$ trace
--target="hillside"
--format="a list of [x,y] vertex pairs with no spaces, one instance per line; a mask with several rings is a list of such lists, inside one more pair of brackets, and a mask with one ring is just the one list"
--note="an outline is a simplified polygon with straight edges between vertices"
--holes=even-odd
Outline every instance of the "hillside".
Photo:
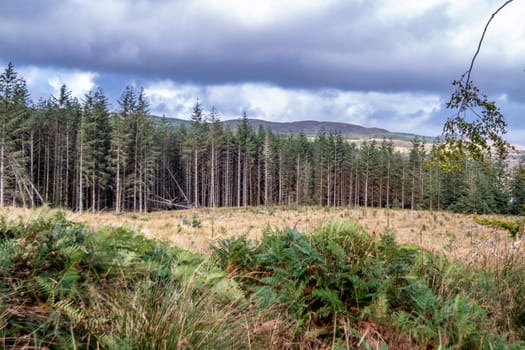
[[[365,138],[385,138],[389,139],[409,141],[417,137],[427,142],[435,141],[436,137],[423,136],[409,133],[392,132],[383,128],[366,127],[354,124],[338,122],[322,121],[315,121],[309,120],[305,121],[283,122],[275,122],[256,119],[248,119],[249,124],[256,130],[260,127],[269,128],[276,134],[298,134],[302,132],[308,136],[314,136],[323,131],[328,132],[340,133],[347,138],[354,138],[358,139]],[[190,121],[177,118],[167,118],[168,122],[175,127],[182,125],[189,126]],[[223,125],[236,129],[241,119],[232,119],[223,121]]]
[[[357,125],[337,122],[323,121],[313,121],[277,122],[273,122],[256,119],[248,119],[251,126],[255,129],[257,129],[262,126],[264,128],[269,128],[274,132],[280,134],[289,134],[287,133],[297,134],[302,132],[307,135],[316,135],[323,131],[328,132],[339,132],[346,136],[372,136],[382,134],[390,134],[388,130],[377,128],[369,128]],[[240,119],[225,120],[224,124],[235,129],[241,120]]]

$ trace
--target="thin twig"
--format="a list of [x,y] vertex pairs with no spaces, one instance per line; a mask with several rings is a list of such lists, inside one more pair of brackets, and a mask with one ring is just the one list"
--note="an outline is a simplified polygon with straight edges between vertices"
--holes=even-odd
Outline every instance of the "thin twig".
[[512,2],[514,1],[512,0],[508,0],[502,5],[493,13],[492,14],[490,18],[487,22],[485,26],[481,37],[478,44],[477,49],[471,61],[469,69],[463,74],[463,76],[467,75],[465,86],[468,87],[469,81],[470,83],[470,78],[474,63],[479,53],[485,36],[488,28],[491,22],[498,13],[499,12],[506,6]]

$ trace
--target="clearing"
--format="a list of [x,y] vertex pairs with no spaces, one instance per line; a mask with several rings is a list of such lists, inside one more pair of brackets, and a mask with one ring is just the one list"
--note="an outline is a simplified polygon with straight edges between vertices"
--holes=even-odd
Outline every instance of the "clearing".
[[[72,221],[85,222],[94,227],[105,226],[123,226],[142,232],[148,237],[167,241],[181,248],[200,253],[208,253],[210,244],[214,239],[242,235],[254,240],[260,238],[265,228],[280,229],[286,227],[295,227],[302,232],[309,232],[331,221],[349,221],[356,222],[372,235],[392,233],[398,243],[414,244],[433,252],[443,251],[451,260],[460,260],[469,265],[483,259],[497,260],[511,249],[520,249],[507,231],[477,224],[475,220],[476,216],[439,211],[418,211],[372,208],[338,207],[264,207],[201,209],[178,210],[147,213],[78,213],[67,211],[65,216]],[[9,207],[0,209],[0,214],[8,219],[21,218],[25,220],[39,215],[42,209],[36,210]],[[482,218],[505,218],[501,216],[478,216]]]

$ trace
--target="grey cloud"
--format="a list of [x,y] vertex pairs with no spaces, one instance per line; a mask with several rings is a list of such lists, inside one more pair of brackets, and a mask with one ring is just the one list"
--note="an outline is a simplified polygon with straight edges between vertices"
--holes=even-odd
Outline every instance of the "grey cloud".
[[[440,88],[444,88],[443,75],[455,76],[458,67],[444,60],[452,54],[432,52],[432,44],[440,45],[436,28],[448,24],[441,10],[403,22],[382,23],[374,17],[374,2],[339,2],[325,12],[313,13],[286,21],[278,21],[266,27],[248,27],[217,17],[203,9],[193,9],[187,3],[178,1],[122,2],[123,6],[116,6],[117,13],[105,13],[103,6],[85,5],[95,7],[87,13],[82,13],[87,7],[81,7],[78,13],[73,13],[75,7],[73,2],[45,8],[37,4],[34,11],[27,11],[27,1],[12,3],[14,15],[9,15],[9,31],[18,33],[10,38],[0,33],[0,45],[4,47],[2,59],[26,63],[53,65],[121,73],[215,84],[248,81],[271,82],[282,86],[315,88],[316,86],[385,91],[401,89],[431,90],[441,83]],[[30,16],[32,25],[26,26]]]

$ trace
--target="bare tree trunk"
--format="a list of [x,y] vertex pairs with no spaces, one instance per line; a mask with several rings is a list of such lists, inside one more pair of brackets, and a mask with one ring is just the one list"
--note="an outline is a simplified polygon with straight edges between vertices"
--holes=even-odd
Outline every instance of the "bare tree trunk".
[[4,189],[5,185],[4,181],[5,173],[5,137],[2,137],[2,143],[0,146],[0,207],[4,207]]
[[[134,157],[134,163],[133,186],[133,210],[137,212],[138,206],[137,199],[139,180],[140,182],[139,173],[139,168],[138,170],[139,162],[139,133],[138,126],[137,124],[137,129],[135,130],[135,134]],[[137,120],[134,122],[138,124]]]
[[46,142],[45,151],[45,197],[46,202],[49,201],[49,187],[50,173],[50,154],[49,146],[50,148],[49,142]]
[[319,205],[322,206],[323,204],[323,158],[322,153],[319,162],[319,167],[320,177],[319,196]]
[[264,151],[264,176],[265,180],[264,181],[264,192],[265,190],[264,197],[264,203],[265,205],[269,205],[269,190],[270,186],[269,181],[269,169],[270,155],[269,134],[268,130],[266,130],[265,140]]
[[381,208],[382,208],[383,190],[383,178],[384,177],[380,176],[379,181],[379,200],[378,207]]
[[296,204],[299,205],[300,199],[300,174],[301,168],[300,163],[300,159],[298,155],[297,159],[296,168]]
[[186,161],[186,167],[185,165],[186,171],[186,181],[185,187],[188,194],[190,198],[188,200],[188,204],[192,203],[193,202],[192,193],[192,189],[191,177],[192,179],[191,172],[191,160],[189,156]]
[[243,174],[243,206],[246,207],[248,203],[248,155],[246,150],[244,157]]
[[217,207],[216,206],[216,194],[215,175],[216,177],[215,169],[216,165],[215,144],[214,140],[212,140],[211,151],[211,166],[210,191],[210,206],[213,208]]
[[80,146],[79,167],[79,189],[78,206],[78,210],[81,214],[83,211],[83,161],[83,144],[81,139],[80,142]]
[[364,197],[364,206],[367,207],[368,207],[368,185],[369,181],[368,172],[367,170],[365,173],[365,179],[364,188],[365,186],[364,192],[365,190]]
[[358,178],[359,173],[357,165],[358,164],[357,160],[357,156],[356,158],[356,162],[355,177],[355,189],[354,206],[356,206],[356,208],[359,204],[359,176]]
[[96,174],[95,169],[93,169],[92,178],[92,207],[91,211],[94,212],[96,211]]
[[405,168],[403,165],[402,172],[402,186],[401,203],[401,208],[404,209],[405,205]]
[[144,166],[142,163],[139,167],[139,192],[138,190],[139,197],[138,201],[139,205],[139,212],[144,212],[144,193],[145,189],[144,176]]
[[199,207],[199,194],[198,187],[199,183],[198,178],[199,180],[198,173],[198,152],[195,148],[194,153],[194,205],[195,207]]
[[327,193],[326,191],[327,197],[327,206],[330,207],[331,205],[331,185],[332,181],[331,180],[332,174],[330,160],[328,164],[327,175]]
[[279,197],[278,195],[279,201],[279,205],[282,205],[283,201],[283,185],[282,166],[282,149],[279,149]]
[[116,169],[116,181],[115,202],[115,212],[120,214],[121,210],[121,189],[120,168],[120,140],[117,146],[117,150]]
[[239,143],[238,150],[238,157],[237,176],[237,207],[240,207],[241,205],[241,148]]
[[[32,183],[33,183],[34,169],[34,132],[35,131],[31,130],[30,135],[30,141],[29,139],[30,145],[30,171],[29,178],[31,182]],[[31,188],[30,195],[31,204],[31,208],[35,208],[34,195],[34,190],[35,189]],[[66,178],[67,180],[67,176],[66,174]]]
[[259,206],[260,204],[261,206],[261,159],[259,155],[257,165],[257,199],[255,205]]
[[353,203],[353,182],[352,184],[353,176],[353,166],[352,168],[351,166],[350,171],[348,178],[348,205],[350,205],[350,207]]
[[386,206],[389,207],[390,207],[390,160],[389,158],[387,165],[387,172],[386,197]]
[[411,197],[411,210],[414,210],[415,208],[415,174],[415,166],[414,164],[412,175],[412,180]]
[[225,194],[224,195],[224,202],[226,207],[230,207],[231,205],[231,186],[230,161],[231,163],[230,156],[230,146],[228,141],[227,145],[226,154],[226,166],[224,180],[225,184],[224,189]]
[[69,207],[69,161],[70,163],[69,156],[69,130],[69,126],[65,129],[67,129],[66,138],[66,158],[65,179],[65,194],[64,192],[65,199],[64,201],[65,207]]

